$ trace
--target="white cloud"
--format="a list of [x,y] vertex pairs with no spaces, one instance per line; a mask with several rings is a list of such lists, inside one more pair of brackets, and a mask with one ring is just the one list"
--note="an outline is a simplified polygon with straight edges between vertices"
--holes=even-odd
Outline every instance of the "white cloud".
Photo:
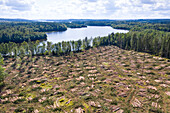
[[153,0],[141,0],[141,3],[144,4],[154,4],[156,2]]
[[86,0],[89,2],[97,2],[97,0]]
[[0,5],[4,4],[3,3],[3,1],[0,1]]
[[168,13],[170,9],[170,4],[169,0],[116,0],[65,0],[4,0],[0,2],[1,7],[0,8],[0,17],[14,18],[18,18],[39,19],[62,19],[77,18],[77,19],[81,18],[108,19],[126,19],[147,18],[170,18],[169,13]]
[[5,5],[11,8],[11,10],[25,11],[31,10],[32,6],[34,3],[32,0],[28,1],[29,0],[6,0],[5,3]]

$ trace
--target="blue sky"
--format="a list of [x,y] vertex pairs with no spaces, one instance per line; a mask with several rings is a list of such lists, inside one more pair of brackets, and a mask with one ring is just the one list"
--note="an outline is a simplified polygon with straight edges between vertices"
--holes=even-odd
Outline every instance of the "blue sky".
[[170,20],[170,0],[0,0],[0,18],[15,18],[36,19],[145,19],[150,18],[148,19],[161,18],[169,18]]

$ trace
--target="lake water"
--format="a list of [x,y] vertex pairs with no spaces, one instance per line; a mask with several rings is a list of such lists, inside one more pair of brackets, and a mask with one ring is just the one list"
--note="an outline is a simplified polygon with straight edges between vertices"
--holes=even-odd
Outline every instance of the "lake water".
[[126,30],[122,30],[114,29],[112,27],[108,26],[87,26],[87,28],[77,28],[71,29],[73,28],[68,28],[67,31],[57,32],[50,32],[46,33],[47,35],[47,41],[49,41],[55,43],[65,41],[75,40],[75,41],[80,39],[84,39],[85,37],[92,38],[90,37],[94,38],[100,36],[100,37],[107,36],[109,35],[107,34],[110,34],[114,32],[115,33],[126,33],[130,31]]

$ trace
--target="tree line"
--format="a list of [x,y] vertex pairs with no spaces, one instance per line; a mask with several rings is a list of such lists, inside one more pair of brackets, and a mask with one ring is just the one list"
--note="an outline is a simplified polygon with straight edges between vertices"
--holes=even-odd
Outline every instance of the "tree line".
[[170,24],[166,24],[154,23],[147,23],[133,22],[128,22],[130,23],[121,24],[115,25],[117,24],[112,24],[111,26],[116,29],[122,29],[136,31],[141,31],[147,29],[151,29],[161,31],[170,32]]
[[82,24],[70,23],[64,22],[66,23],[62,23],[65,24],[67,27],[72,28],[78,28],[87,27],[87,25]]
[[[50,54],[61,56],[59,55],[68,54],[71,52],[76,52],[81,50],[85,50],[92,46],[94,47],[109,45],[114,45],[127,50],[133,50],[141,52],[146,52],[164,57],[170,58],[170,33],[168,32],[170,28],[169,20],[138,20],[116,21],[104,20],[102,21],[75,21],[72,23],[41,22],[11,23],[0,23],[0,53],[6,56],[17,56],[23,54],[27,55],[30,53],[33,55],[41,54],[42,55]],[[56,44],[53,44],[50,42],[38,44],[41,42],[37,40],[41,39],[46,38],[46,34],[42,31],[66,30],[67,26],[72,27],[85,27],[86,24],[93,25],[106,25],[114,27],[112,28],[127,29],[131,31],[128,33],[113,33],[108,36],[104,37],[97,37],[93,39],[94,40],[85,38],[84,40],[72,41],[67,41],[60,42]],[[91,46],[91,41],[93,42]]]
[[1,43],[0,46],[0,53],[4,55],[5,56],[21,56],[21,57],[25,55],[55,55],[59,56],[67,54],[69,54],[72,52],[76,52],[84,50],[86,50],[91,47],[105,46],[110,45],[114,45],[127,50],[132,50],[140,52],[145,52],[164,57],[169,58],[170,58],[170,33],[168,32],[159,31],[155,30],[145,30],[141,32],[137,31],[131,31],[127,33],[117,33],[115,34],[113,33],[105,37],[97,37],[93,39],[89,39],[86,37],[85,39],[76,41],[64,41],[54,44],[51,42],[46,42],[48,43],[42,42],[39,45],[40,41],[37,40],[36,43],[34,40],[34,42],[29,39],[29,40],[30,41],[21,43],[22,44],[12,42],[6,43]]
[[131,31],[128,33],[117,33],[115,34],[113,33],[106,37],[102,37],[94,38],[93,42],[93,46],[97,47],[99,46],[114,45],[119,47],[123,49],[130,50],[132,50],[140,52],[146,52],[155,55],[163,57],[170,58],[170,33],[168,32],[166,32],[154,30],[149,29],[151,30],[144,30],[140,32],[138,31]]
[[74,21],[73,23],[79,24],[83,24],[91,26],[110,26],[116,29],[132,30],[133,31],[141,31],[145,29],[151,29],[161,31],[170,32],[170,19],[158,19],[152,20],[148,19],[144,20],[140,19],[142,20],[101,20],[85,21]]
[[0,25],[0,43],[6,43],[10,42],[21,43],[25,41],[28,42],[28,39],[32,40],[30,41],[43,40],[41,39],[46,40],[47,36],[45,32],[56,31],[66,31],[67,29],[67,27],[74,28],[88,27],[86,26],[81,24],[69,23],[65,23],[47,22],[1,22]]
[[52,42],[48,42],[47,40],[47,43],[43,42],[38,41],[40,40],[35,41],[31,41],[30,38],[28,42],[25,41],[21,43],[10,42],[8,43],[1,43],[0,46],[0,52],[3,56],[14,57],[21,56],[19,57],[24,57],[26,55],[32,56],[35,55],[55,55],[59,56],[69,54],[72,52],[76,52],[80,51],[85,50],[91,47],[91,43],[92,39],[88,39],[87,36],[84,40],[72,41],[64,41],[57,43],[53,44]]
[[31,39],[31,41],[40,40],[44,39],[45,41],[47,37],[47,35],[43,32],[50,31],[57,31],[61,30],[61,31],[66,29],[66,26],[54,23],[48,23],[50,24],[44,23],[1,23],[0,26],[0,43],[4,42],[5,43],[11,42],[20,43],[26,41],[28,41],[28,39]]

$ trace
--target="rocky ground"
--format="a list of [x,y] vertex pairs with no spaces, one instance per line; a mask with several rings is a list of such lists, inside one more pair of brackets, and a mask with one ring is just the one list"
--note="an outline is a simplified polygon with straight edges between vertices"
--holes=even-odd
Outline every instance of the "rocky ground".
[[8,75],[5,81],[6,85],[0,94],[0,113],[24,112],[31,113],[29,112],[41,113],[54,112],[81,113],[86,112],[109,113],[113,112],[120,113],[134,112],[138,113],[141,112],[145,113],[150,112],[161,112],[165,113],[170,111],[170,59],[161,58],[147,54],[131,51],[126,51],[114,46],[104,46],[106,47],[93,48],[83,52],[75,53],[71,56],[63,56],[59,57],[51,56],[35,56],[31,58],[26,57],[17,59],[11,58],[5,59],[4,67]]

